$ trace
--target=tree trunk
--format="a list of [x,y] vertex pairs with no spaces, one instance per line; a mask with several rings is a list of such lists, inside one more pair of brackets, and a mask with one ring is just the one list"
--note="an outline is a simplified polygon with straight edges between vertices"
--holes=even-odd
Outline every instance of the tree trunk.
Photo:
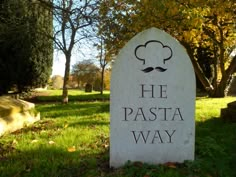
[[100,94],[103,95],[104,85],[104,77],[105,67],[102,67],[101,76],[101,87]]
[[223,97],[227,96],[226,91],[225,92],[226,87],[220,86],[219,86],[215,93],[216,93],[215,96],[215,98],[225,98]]
[[191,48],[188,43],[186,43],[182,42],[183,46],[184,45],[189,56],[191,61],[196,75],[202,84],[204,88],[207,92],[209,94],[213,94],[214,92],[214,88],[207,77],[205,75],[197,61],[194,59],[193,52]]
[[209,97],[214,98],[222,98],[226,96],[225,93],[225,89],[222,87],[219,86],[213,89],[215,90],[213,91],[209,93],[208,92]]
[[232,75],[235,71],[236,67],[236,55],[231,62],[229,66],[225,72],[224,77],[223,75],[220,82],[215,89],[216,90],[212,93],[208,95],[211,97],[220,98],[226,97],[224,96],[227,96],[227,88],[230,82],[230,79]]
[[68,84],[69,80],[70,68],[70,64],[71,56],[72,55],[68,54],[64,56],[66,56],[65,71],[64,78],[63,88],[62,97],[62,103],[67,104],[69,100],[68,97]]

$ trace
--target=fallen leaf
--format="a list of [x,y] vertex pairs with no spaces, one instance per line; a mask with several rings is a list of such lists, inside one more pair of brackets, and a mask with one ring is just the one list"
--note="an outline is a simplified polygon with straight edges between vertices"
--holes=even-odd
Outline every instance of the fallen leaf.
[[135,164],[133,165],[140,167],[144,166],[143,165],[143,163],[138,161],[133,163]]
[[18,144],[17,140],[14,139],[12,142],[12,146],[16,145],[17,144]]
[[35,139],[30,142],[32,143],[37,143],[39,141]]
[[73,146],[66,149],[68,150],[66,151],[71,152],[75,152],[76,150],[75,146]]
[[27,172],[30,172],[31,170],[32,169],[28,168],[24,170]]
[[177,168],[176,165],[177,164],[172,162],[168,162],[163,165],[166,166],[170,168]]
[[54,141],[51,141],[47,142],[51,145],[56,143]]
[[104,144],[102,145],[104,148],[108,148],[109,146],[109,144]]

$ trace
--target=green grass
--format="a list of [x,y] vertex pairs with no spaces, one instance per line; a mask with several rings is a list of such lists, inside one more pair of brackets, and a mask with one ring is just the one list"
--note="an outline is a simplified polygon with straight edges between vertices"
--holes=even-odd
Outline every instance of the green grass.
[[[100,101],[109,100],[109,91],[104,91],[102,96],[100,93],[101,92],[94,91],[90,93],[85,93],[85,91],[80,90],[76,90],[72,89],[74,90],[68,90],[68,93],[69,101]],[[62,100],[62,90],[45,90],[47,91],[42,91],[36,92],[36,96],[35,96],[33,101],[38,102],[61,102]]]
[[[101,93],[97,91],[87,92],[87,93],[83,90],[69,89],[68,91],[69,95],[75,96],[78,95],[90,95],[95,94],[99,94]],[[42,92],[46,92],[52,96],[60,96],[62,94],[62,90],[47,90],[43,91],[39,91]],[[109,91],[104,91],[104,94],[108,94],[111,92]]]
[[227,107],[227,103],[234,101],[235,101],[235,97],[217,98],[210,98],[205,97],[201,98],[197,98],[196,105],[196,121],[203,121],[209,119],[209,118],[218,117],[220,116],[220,108],[222,108]]
[[198,98],[196,102],[196,160],[193,162],[186,162],[182,164],[156,165],[149,165],[138,162],[128,162],[123,168],[115,169],[109,169],[109,102],[71,102],[67,105],[57,104],[40,104],[36,107],[41,113],[42,120],[35,124],[13,133],[5,135],[0,139],[0,177],[12,177],[10,176],[19,177],[58,177],[96,177],[100,176],[109,177],[205,177],[236,177],[236,123],[224,123],[219,117],[220,113],[220,108],[226,107],[227,103],[236,100],[232,97],[221,99]]
[[[89,171],[96,171],[97,161],[107,157],[107,153],[105,156],[99,154],[107,152],[108,145],[109,123],[109,103],[93,102],[95,103],[71,103],[67,105],[57,104],[49,104],[37,106],[37,110],[41,112],[42,120],[30,127],[25,128],[12,134],[6,135],[0,141],[4,147],[5,153],[1,154],[2,160],[0,167],[0,176],[51,176],[82,176]],[[86,171],[81,170],[83,166],[86,166]]]

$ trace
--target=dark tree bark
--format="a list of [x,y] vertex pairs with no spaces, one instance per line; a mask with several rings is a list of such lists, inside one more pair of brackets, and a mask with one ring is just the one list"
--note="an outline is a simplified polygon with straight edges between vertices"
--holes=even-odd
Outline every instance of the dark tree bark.
[[[215,78],[212,83],[209,80],[205,75],[197,61],[194,57],[193,53],[194,53],[190,46],[186,43],[182,43],[185,47],[193,65],[196,75],[201,82],[204,88],[210,97],[216,97],[218,98],[225,97],[227,93],[226,92],[227,87],[231,77],[234,72],[235,72],[236,68],[236,56],[234,56],[227,69],[223,71],[222,77],[219,83],[217,83],[217,79]],[[215,64],[215,69],[216,71],[214,71],[217,75],[217,66]]]

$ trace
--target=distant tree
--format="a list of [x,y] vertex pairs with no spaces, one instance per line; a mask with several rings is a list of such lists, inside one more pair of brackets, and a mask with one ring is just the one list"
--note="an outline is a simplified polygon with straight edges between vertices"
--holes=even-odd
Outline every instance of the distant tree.
[[87,84],[90,84],[94,86],[95,82],[98,78],[100,70],[98,66],[97,66],[90,60],[84,60],[86,61],[79,62],[74,65],[73,64],[72,71],[73,76],[77,78],[78,85],[83,87]]
[[[110,90],[110,78],[111,70],[112,69],[109,68],[105,69],[104,74],[103,88],[103,92],[105,90]],[[101,69],[100,67],[100,72],[97,73],[97,76],[94,83],[93,87],[95,91],[99,91],[101,95],[101,88],[102,90],[101,85],[102,82],[101,78],[102,80],[101,73]]]
[[100,93],[102,96],[104,88],[105,73],[107,65],[111,62],[112,58],[109,52],[107,50],[106,45],[105,41],[106,42],[102,36],[100,36],[99,38],[98,36],[99,42],[98,44],[95,44],[97,47],[98,52],[99,50],[98,54],[97,59],[98,57],[100,67],[101,75],[101,79],[97,80],[100,81]]
[[61,89],[63,86],[63,77],[59,75],[54,75],[51,79],[52,84],[52,88],[55,89]]
[[54,29],[54,33],[51,37],[53,40],[57,49],[63,52],[66,60],[65,65],[64,82],[62,95],[63,99],[62,102],[67,104],[68,100],[68,90],[69,84],[68,86],[70,72],[71,58],[72,52],[75,46],[82,45],[81,41],[90,37],[93,32],[90,27],[92,26],[98,15],[97,12],[99,0],[54,0],[52,4],[46,0],[38,0],[46,7],[50,8],[53,14],[55,23]]
[[69,88],[78,88],[78,83],[76,78],[72,73],[69,77],[69,81],[68,84]]
[[106,90],[110,90],[110,82],[111,72],[111,68],[109,68],[105,70],[104,86],[105,91]]
[[52,61],[52,42],[48,41],[45,36],[42,35],[37,31],[42,30],[52,31],[52,15],[45,9],[37,7],[37,3],[25,0],[1,0],[0,3],[0,94],[7,93],[12,87],[16,88],[18,92],[22,92],[32,88],[45,86],[51,73]]

